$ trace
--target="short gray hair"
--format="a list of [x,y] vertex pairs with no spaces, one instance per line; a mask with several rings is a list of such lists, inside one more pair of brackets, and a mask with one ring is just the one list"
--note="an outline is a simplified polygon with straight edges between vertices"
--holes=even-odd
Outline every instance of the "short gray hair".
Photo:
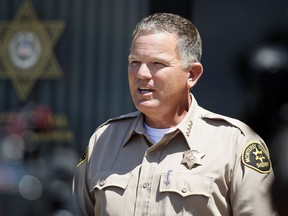
[[150,33],[165,32],[170,33],[176,35],[177,39],[178,39],[177,48],[178,53],[180,56],[183,68],[187,69],[193,62],[200,62],[202,53],[202,43],[200,35],[197,29],[192,22],[178,15],[169,13],[156,13],[142,19],[136,26],[134,31],[132,35],[133,39],[137,33],[141,32],[142,33]]

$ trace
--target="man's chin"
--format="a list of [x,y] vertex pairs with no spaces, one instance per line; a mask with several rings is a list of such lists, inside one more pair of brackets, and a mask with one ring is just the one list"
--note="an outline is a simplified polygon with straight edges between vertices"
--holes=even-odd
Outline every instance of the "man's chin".
[[157,110],[159,107],[157,103],[150,101],[143,101],[141,102],[140,102],[135,105],[137,109],[141,112],[146,113],[144,112],[148,112],[152,110]]

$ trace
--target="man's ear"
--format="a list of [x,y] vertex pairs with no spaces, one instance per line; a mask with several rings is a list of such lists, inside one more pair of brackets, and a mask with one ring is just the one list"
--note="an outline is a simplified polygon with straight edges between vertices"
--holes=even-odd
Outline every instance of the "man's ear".
[[201,63],[197,62],[196,62],[194,63],[193,63],[189,69],[189,76],[187,82],[187,86],[188,84],[189,89],[196,85],[197,82],[200,78],[203,73],[203,67]]

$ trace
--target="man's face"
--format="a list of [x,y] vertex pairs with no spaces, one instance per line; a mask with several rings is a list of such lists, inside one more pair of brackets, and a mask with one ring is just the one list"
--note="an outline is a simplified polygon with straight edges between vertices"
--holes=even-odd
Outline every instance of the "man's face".
[[181,67],[180,57],[176,50],[176,36],[168,33],[158,33],[144,34],[138,33],[132,42],[130,51],[129,60],[128,74],[130,90],[133,101],[138,110],[151,117],[158,115],[166,115],[173,114],[178,109],[179,105],[188,107],[187,100],[190,88],[187,84],[189,73]]

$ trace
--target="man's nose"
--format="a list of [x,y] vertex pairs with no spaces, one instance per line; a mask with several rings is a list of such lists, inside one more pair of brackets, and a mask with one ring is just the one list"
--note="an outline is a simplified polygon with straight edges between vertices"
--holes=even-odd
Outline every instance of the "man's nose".
[[144,63],[142,63],[138,70],[137,75],[138,78],[141,79],[151,79],[152,77],[151,70],[150,70],[148,65]]

